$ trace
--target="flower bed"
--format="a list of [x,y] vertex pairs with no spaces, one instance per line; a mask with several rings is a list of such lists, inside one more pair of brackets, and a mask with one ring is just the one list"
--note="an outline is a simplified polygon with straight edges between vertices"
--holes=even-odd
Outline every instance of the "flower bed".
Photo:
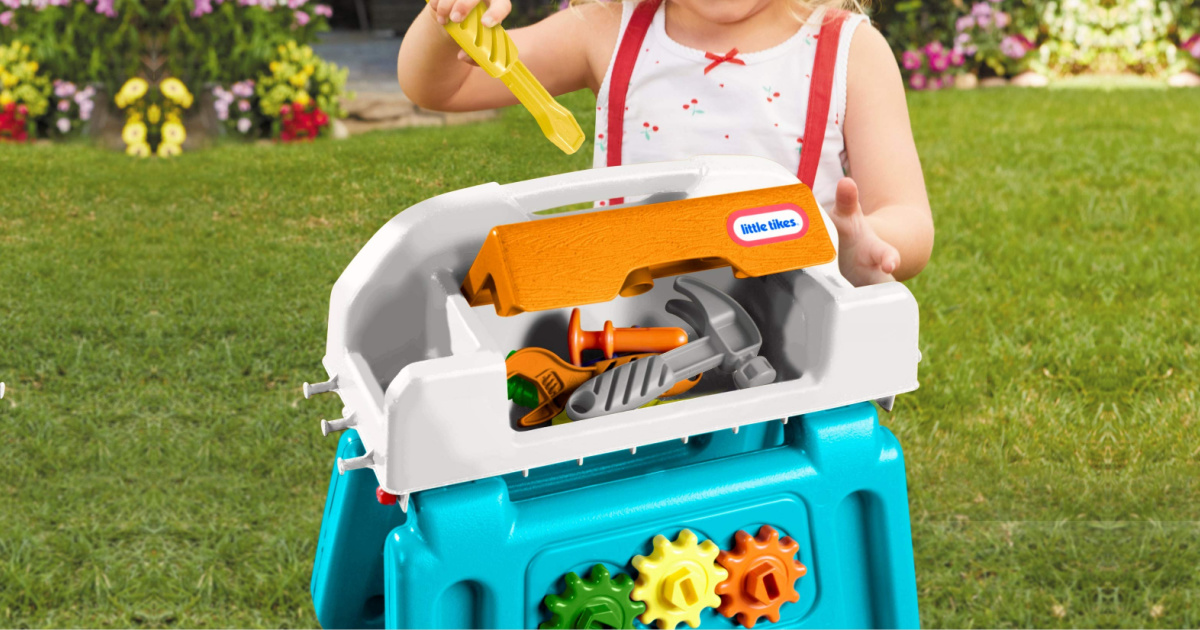
[[187,134],[184,123],[205,118],[193,106],[194,94],[204,94],[204,109],[209,111],[208,93],[214,96],[215,117],[226,123],[216,128],[236,138],[311,139],[329,130],[331,118],[341,116],[346,73],[316,56],[308,46],[327,25],[331,7],[313,0],[0,0],[0,67],[0,80],[11,84],[0,89],[0,112],[10,110],[1,121],[0,140],[27,141],[37,137],[60,138],[80,134],[91,122],[95,107],[116,108],[124,121],[120,135],[127,152],[138,156],[179,154]]
[[898,55],[910,87],[917,89],[934,89],[956,83],[956,77],[1009,77],[1029,70],[1050,77],[1090,73],[1129,73],[1155,77],[1169,76],[1188,69],[1200,70],[1200,3],[1191,0],[908,0],[883,6],[874,17]]

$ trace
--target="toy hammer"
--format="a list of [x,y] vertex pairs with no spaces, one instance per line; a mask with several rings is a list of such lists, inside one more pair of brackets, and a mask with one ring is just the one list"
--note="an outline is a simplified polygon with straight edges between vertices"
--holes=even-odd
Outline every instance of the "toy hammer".
[[736,387],[740,389],[768,384],[775,380],[776,372],[765,358],[758,355],[762,342],[761,332],[742,306],[728,295],[694,278],[682,276],[675,280],[675,289],[691,299],[673,299],[667,303],[666,310],[684,320],[696,331],[700,338],[664,354],[651,356],[646,359],[621,365],[594,377],[574,391],[568,400],[566,411],[571,420],[581,420],[638,408],[658,396],[676,382],[715,368],[727,373],[732,373]]
[[574,308],[570,317],[568,329],[568,349],[571,362],[577,366],[582,365],[581,354],[583,350],[598,349],[603,350],[605,359],[612,359],[616,353],[663,353],[674,349],[687,343],[688,337],[683,329],[675,327],[643,328],[615,328],[611,321],[606,321],[602,331],[583,331],[580,324],[580,308]]

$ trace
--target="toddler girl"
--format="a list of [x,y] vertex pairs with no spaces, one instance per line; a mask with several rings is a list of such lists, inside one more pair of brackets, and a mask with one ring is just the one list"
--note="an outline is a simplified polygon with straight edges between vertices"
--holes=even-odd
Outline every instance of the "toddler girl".
[[[883,38],[847,0],[630,0],[584,3],[511,33],[522,61],[554,96],[588,87],[597,97],[594,163],[596,167],[680,159],[702,154],[742,154],[769,158],[798,174],[829,214],[839,234],[839,266],[844,276],[857,286],[913,277],[927,264],[933,241],[933,225],[921,169],[912,136],[901,77],[893,54]],[[418,106],[440,111],[470,111],[516,104],[508,89],[473,64],[439,25],[462,20],[480,0],[431,0],[402,40],[397,73],[403,92]],[[486,26],[499,23],[511,10],[510,0],[490,0],[483,20]]]

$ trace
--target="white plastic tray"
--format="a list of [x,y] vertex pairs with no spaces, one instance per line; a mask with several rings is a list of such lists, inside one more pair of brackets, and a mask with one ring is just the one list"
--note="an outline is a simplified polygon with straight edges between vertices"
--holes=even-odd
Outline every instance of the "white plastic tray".
[[[761,278],[735,279],[728,268],[693,274],[740,299],[764,335],[763,352],[781,375],[772,385],[705,396],[574,423],[523,430],[515,430],[506,385],[505,357],[509,351],[532,345],[564,346],[569,309],[498,317],[491,306],[469,307],[460,292],[461,281],[492,226],[544,218],[534,212],[582,202],[622,196],[646,203],[794,184],[797,178],[768,159],[733,156],[706,156],[684,161],[589,170],[501,186],[491,183],[442,195],[410,207],[385,225],[361,250],[336,283],[332,292],[325,366],[345,406],[346,422],[358,430],[369,455],[344,462],[347,468],[370,466],[385,491],[400,496],[402,506],[412,492],[584,458],[594,455],[871,400],[884,400],[917,388],[918,309],[912,294],[898,282],[855,289],[839,275],[836,263]],[[582,307],[584,328],[597,329],[608,319],[620,326],[683,326],[662,307],[673,296],[672,278],[662,278],[648,294]],[[546,261],[547,273],[554,273],[554,260]],[[835,243],[836,232],[822,211]]]

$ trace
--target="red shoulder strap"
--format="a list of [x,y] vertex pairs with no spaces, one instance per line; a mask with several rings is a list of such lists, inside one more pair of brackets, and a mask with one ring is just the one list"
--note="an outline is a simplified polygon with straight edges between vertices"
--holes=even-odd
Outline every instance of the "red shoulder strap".
[[833,10],[824,15],[824,22],[819,33],[813,70],[811,75],[809,96],[803,144],[797,177],[805,184],[812,188],[819,165],[827,124],[828,113],[832,99],[834,77],[842,25],[848,16],[847,11]]
[[[630,78],[638,57],[638,54],[654,16],[662,0],[642,0],[636,6],[619,44],[614,63],[609,86],[607,135],[608,133],[607,166],[618,166],[622,162],[625,107]],[[614,198],[609,201],[609,205],[623,204],[623,198]]]

